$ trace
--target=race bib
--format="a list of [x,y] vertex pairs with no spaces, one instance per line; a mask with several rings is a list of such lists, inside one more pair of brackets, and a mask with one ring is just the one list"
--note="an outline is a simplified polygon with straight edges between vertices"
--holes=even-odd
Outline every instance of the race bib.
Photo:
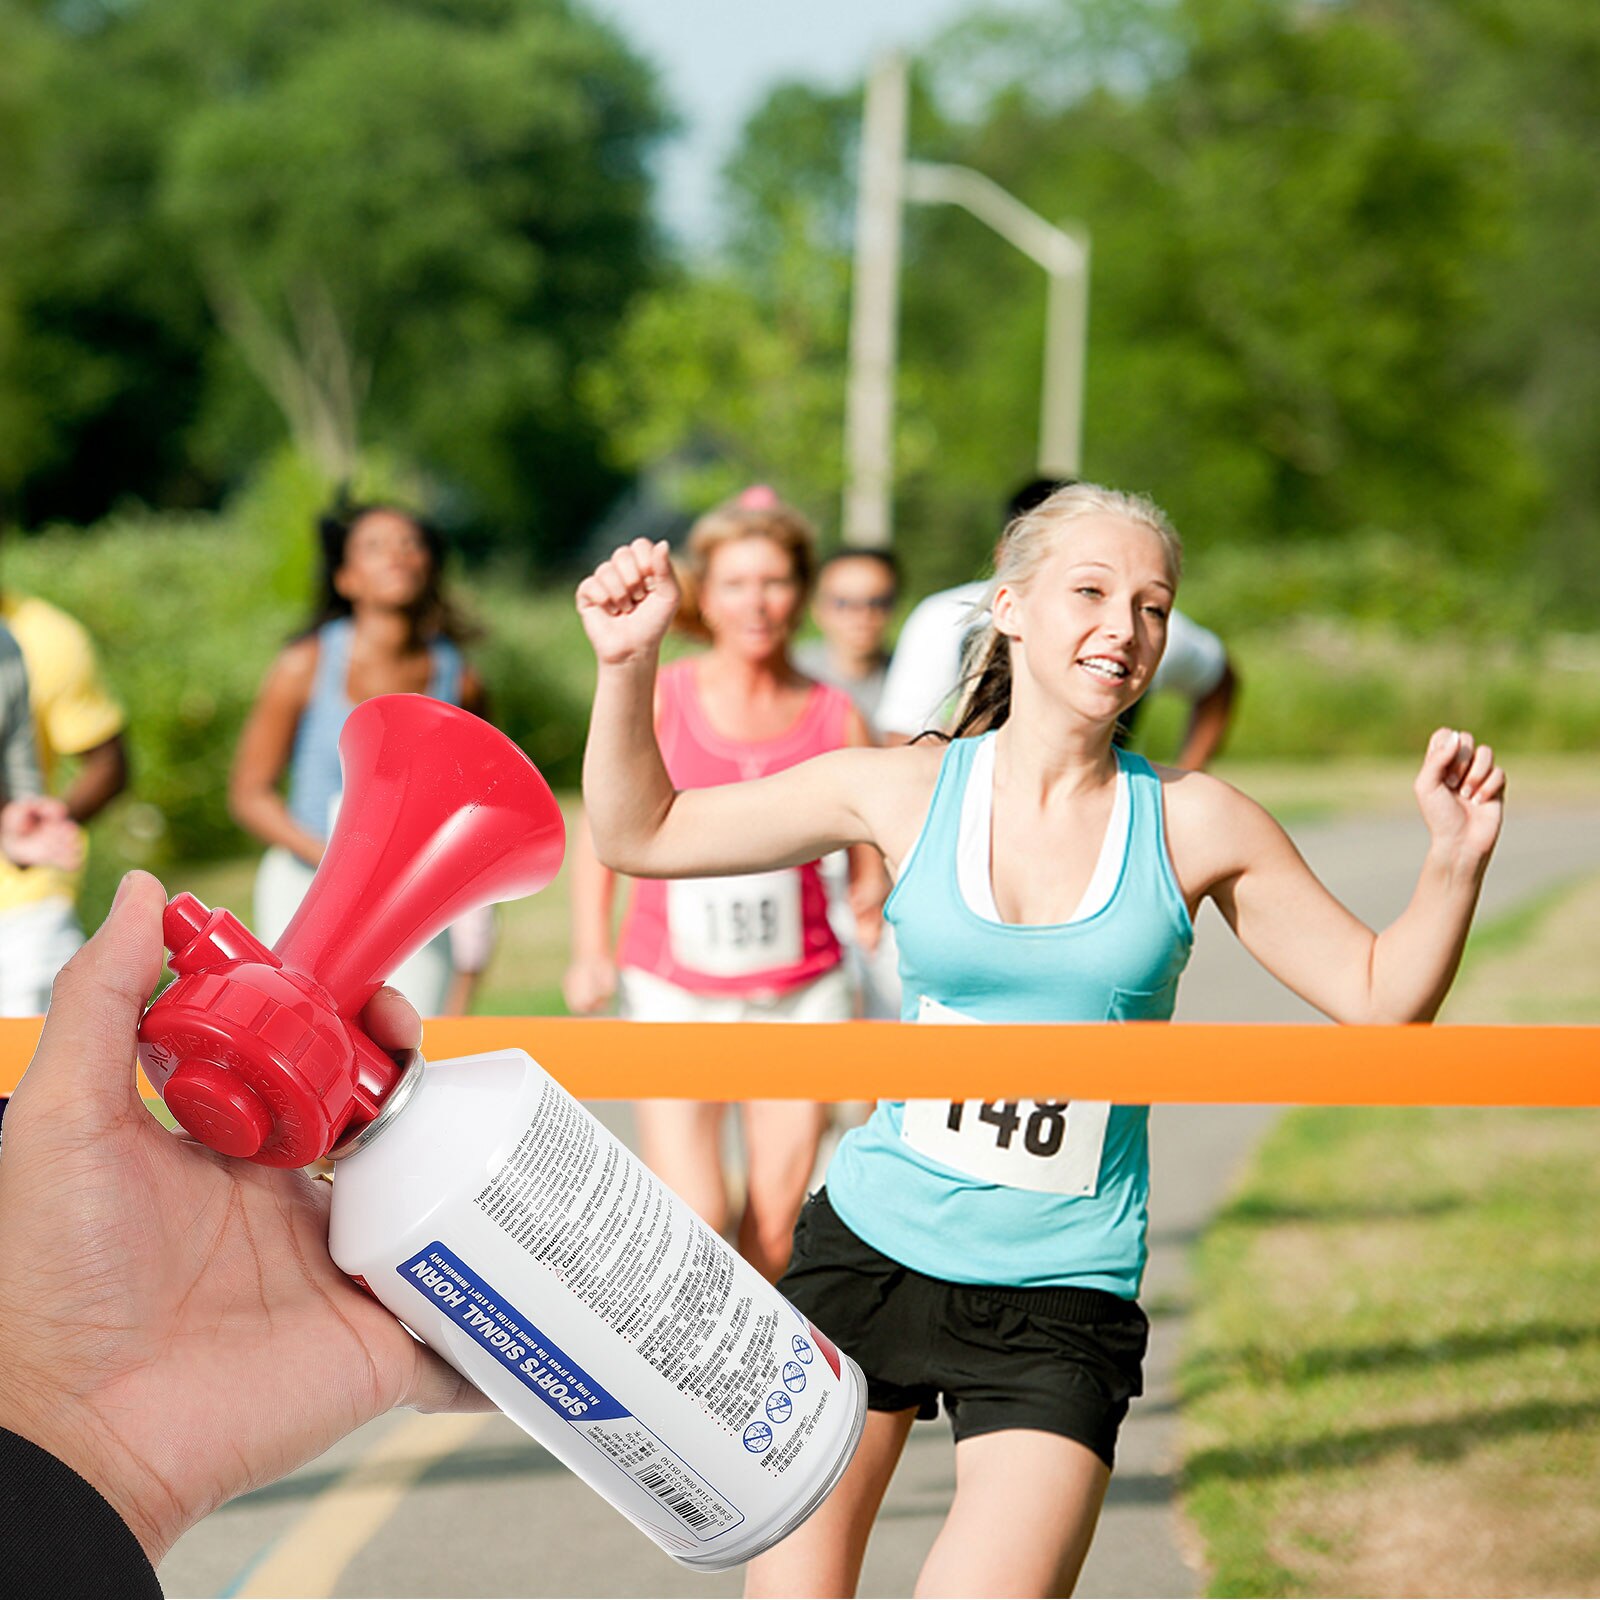
[[729,877],[669,880],[667,887],[668,942],[673,959],[681,967],[713,977],[742,977],[793,966],[802,959],[801,879],[797,868]]
[[[1067,1101],[950,1102],[921,1100],[904,1103],[901,1137],[917,1151],[975,1178],[1012,1188],[1080,1197],[1092,1197],[1096,1192],[1111,1105],[1107,1102]],[[918,1023],[979,1024],[979,1020],[950,1009],[924,996],[919,1001]]]

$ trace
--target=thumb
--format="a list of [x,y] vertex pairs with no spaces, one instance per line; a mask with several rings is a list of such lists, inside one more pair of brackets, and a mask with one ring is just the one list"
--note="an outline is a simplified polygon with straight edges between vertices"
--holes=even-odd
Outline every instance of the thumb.
[[18,1091],[29,1099],[47,1091],[70,1100],[77,1109],[97,1121],[109,1122],[139,1103],[134,1066],[138,1020],[160,976],[164,950],[161,922],[166,899],[161,883],[149,874],[137,871],[125,875],[104,923],[57,975],[40,1040]]
[[1442,785],[1458,753],[1461,736],[1455,729],[1439,728],[1433,734],[1426,749],[1419,777],[1419,783],[1425,783],[1430,787]]
[[414,1347],[414,1363],[404,1393],[397,1404],[422,1413],[455,1412],[492,1412],[499,1409],[467,1379],[427,1347],[417,1343]]

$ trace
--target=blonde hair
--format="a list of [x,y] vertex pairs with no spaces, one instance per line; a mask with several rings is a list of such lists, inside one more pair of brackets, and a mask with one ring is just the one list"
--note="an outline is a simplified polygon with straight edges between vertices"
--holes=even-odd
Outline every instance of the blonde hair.
[[969,649],[964,672],[962,697],[952,738],[973,736],[1003,725],[1010,713],[1012,674],[1010,641],[997,627],[992,617],[992,604],[1001,585],[1024,590],[1054,549],[1058,538],[1076,522],[1092,516],[1111,516],[1144,527],[1161,539],[1174,587],[1181,577],[1182,543],[1165,513],[1148,498],[1087,483],[1073,483],[1058,490],[1007,525],[997,549],[994,574],[987,587],[980,607],[991,614],[987,627]]
[[801,603],[796,609],[796,622],[814,583],[816,567],[816,536],[811,524],[798,510],[781,502],[773,491],[759,485],[702,515],[689,531],[678,573],[681,598],[674,629],[702,641],[711,637],[698,602],[716,550],[734,541],[759,537],[772,541],[789,555]]

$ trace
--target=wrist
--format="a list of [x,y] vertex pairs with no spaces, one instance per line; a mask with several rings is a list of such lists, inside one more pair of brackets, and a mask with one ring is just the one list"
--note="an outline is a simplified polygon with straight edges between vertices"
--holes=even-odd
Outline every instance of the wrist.
[[0,1427],[40,1448],[92,1487],[112,1508],[137,1541],[152,1565],[157,1565],[183,1528],[167,1533],[143,1510],[137,1483],[151,1476],[135,1455],[121,1446],[114,1432],[77,1398],[44,1381],[40,1374],[31,1382],[24,1370],[14,1367],[7,1375],[13,1381],[0,1389]]
[[1425,869],[1453,889],[1466,889],[1475,893],[1481,885],[1489,860],[1489,854],[1435,838],[1430,842]]
[[653,677],[658,667],[661,641],[655,640],[644,645],[632,647],[618,654],[597,657],[598,670],[603,675],[613,675]]

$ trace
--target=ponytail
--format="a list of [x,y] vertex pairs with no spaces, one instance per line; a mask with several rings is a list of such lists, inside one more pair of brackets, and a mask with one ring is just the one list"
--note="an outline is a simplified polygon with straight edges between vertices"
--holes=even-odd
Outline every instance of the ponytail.
[[962,693],[955,725],[949,737],[953,740],[982,734],[1001,727],[1008,719],[1011,707],[1012,673],[1010,640],[991,622],[971,653],[974,663],[962,679]]

